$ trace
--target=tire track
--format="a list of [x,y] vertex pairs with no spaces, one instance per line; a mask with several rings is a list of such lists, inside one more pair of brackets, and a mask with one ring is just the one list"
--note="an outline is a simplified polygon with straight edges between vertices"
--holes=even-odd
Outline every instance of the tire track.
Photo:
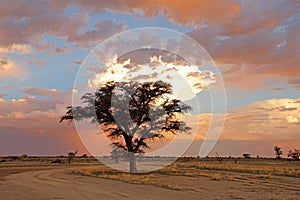
[[122,200],[124,199],[139,200],[143,199],[148,200],[152,199],[157,200],[170,199],[174,200],[179,199],[186,199],[197,200],[199,199],[197,195],[190,194],[186,194],[183,192],[170,190],[148,185],[141,185],[131,184],[105,179],[81,176],[81,175],[72,174],[71,171],[77,169],[82,169],[82,167],[74,167],[76,168],[55,169],[39,171],[21,172],[23,173],[13,174],[6,176],[0,185],[0,200],[13,200],[20,199],[24,200],[39,199],[39,200],[60,199],[70,200],[77,199],[81,199],[102,200],[115,199]]

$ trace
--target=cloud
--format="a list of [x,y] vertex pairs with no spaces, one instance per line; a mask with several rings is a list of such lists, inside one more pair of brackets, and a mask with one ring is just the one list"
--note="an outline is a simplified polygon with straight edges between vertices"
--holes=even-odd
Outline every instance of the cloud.
[[[299,140],[300,138],[299,133],[298,135],[300,116],[300,106],[296,103],[300,99],[270,99],[268,100],[260,101],[239,107],[234,108],[228,111],[222,133],[220,139],[223,140],[238,140],[242,141],[253,140],[267,141],[276,140]],[[204,113],[199,116],[200,121],[198,122],[191,118],[189,122],[192,126],[198,126],[198,138],[203,140],[211,122],[212,115],[209,113]]]
[[24,89],[23,92],[26,94],[32,95],[45,96],[54,95],[58,93],[59,91],[55,89],[38,88],[26,88],[28,89]]
[[209,25],[211,24],[223,26],[225,35],[236,35],[251,34],[258,30],[267,27],[273,27],[283,22],[290,17],[298,13],[299,5],[296,1],[285,1],[275,0],[271,2],[251,1],[240,2],[235,0],[223,1],[219,1],[215,0],[211,1],[207,0],[201,1],[193,0],[188,3],[179,0],[169,1],[155,1],[147,0],[142,2],[136,1],[125,0],[121,2],[124,4],[118,8],[110,9],[112,10],[127,13],[134,13],[139,16],[148,17],[155,16],[162,12],[169,20],[178,24],[187,25],[191,26],[192,28],[203,25]]
[[[203,46],[213,58],[221,70],[226,84],[229,85],[239,86],[248,89],[255,89],[266,83],[264,81],[269,78],[278,79],[286,79],[288,84],[297,89],[297,82],[296,77],[300,77],[300,70],[299,66],[300,62],[299,56],[300,52],[299,46],[300,42],[298,35],[300,27],[299,17],[295,16],[294,17],[279,24],[269,27],[268,26],[262,27],[251,34],[231,35],[225,31],[229,27],[211,24],[201,27],[196,28],[188,34]],[[244,77],[248,80],[246,82],[245,80],[238,77]]]
[[[61,105],[67,104],[65,105],[71,104],[71,92],[69,91],[67,92],[62,92],[55,94],[57,95],[52,95],[47,98],[38,98],[32,95],[28,95],[21,98],[12,99],[0,105],[1,113],[4,114],[8,115],[15,112],[18,113],[28,114],[33,112],[34,111],[47,112],[51,111],[59,113],[62,113],[62,110],[57,110],[57,106],[63,104]],[[38,96],[39,95],[44,95],[45,97],[46,93],[41,91],[39,92],[31,92]]]
[[[225,82],[229,86],[237,86],[249,89],[256,89],[270,77],[279,79],[284,78],[294,89],[298,90],[298,84],[293,84],[294,78],[300,76],[299,63],[299,47],[300,40],[298,36],[300,26],[298,13],[300,4],[295,1],[284,1],[276,0],[269,2],[248,1],[242,2],[233,0],[225,1],[199,1],[193,0],[186,3],[179,0],[171,1],[129,1],[125,0],[117,1],[72,1],[66,0],[61,2],[51,1],[20,1],[18,6],[7,1],[1,2],[0,38],[5,38],[0,41],[0,50],[7,52],[12,51],[26,52],[30,45],[38,50],[49,49],[49,44],[42,44],[44,34],[46,34],[60,38],[65,38],[67,42],[74,43],[76,47],[84,48],[93,47],[99,42],[115,33],[123,31],[128,27],[124,24],[111,20],[102,19],[87,27],[91,14],[107,12],[129,14],[139,17],[154,17],[162,13],[172,22],[188,26],[193,30],[187,34],[203,45],[222,70]],[[68,51],[67,46],[55,48],[57,53]],[[148,39],[156,40],[145,33],[141,35],[147,44]],[[76,8],[76,12],[70,13],[65,11],[69,7]],[[26,9],[21,9],[19,5],[32,5]],[[242,76],[247,78],[248,82],[238,78]]]
[[[283,140],[289,139],[291,140],[299,138],[299,134],[297,132],[298,126],[292,124],[286,119],[291,119],[295,121],[299,116],[300,112],[299,107],[300,106],[292,102],[300,99],[271,99],[263,101],[251,103],[251,104],[234,109],[231,111],[227,120],[225,127],[229,128],[227,133],[230,134],[229,131],[235,131],[235,133],[230,133],[236,137],[242,136],[245,139],[249,138],[258,139],[285,139]],[[278,131],[278,125],[282,126],[287,128]],[[262,108],[265,112],[260,112]]]
[[266,108],[262,107],[263,108],[257,108],[262,110],[265,111],[277,111],[282,112],[295,111],[299,109],[296,107],[286,107],[286,105],[282,106],[270,108]]
[[125,30],[126,26],[125,24],[119,23],[115,21],[105,20],[99,20],[94,26],[93,30],[82,31],[82,30],[77,32],[77,34],[72,34],[68,36],[68,40],[69,42],[73,42],[75,43],[77,47],[83,47],[83,48],[91,46],[94,47],[100,42],[114,34]]
[[73,61],[73,63],[77,65],[80,65],[84,62],[82,61]]
[[4,85],[3,88],[5,89],[9,89],[14,87],[10,85],[9,85]]
[[6,96],[6,94],[0,93],[0,98],[4,98],[2,97]]
[[18,112],[13,112],[7,115],[6,114],[6,119],[15,120],[28,120],[26,121],[34,120],[38,122],[45,122],[50,121],[57,120],[57,113],[52,110],[43,112],[36,110],[38,111],[33,111],[28,113]]
[[[248,89],[255,89],[266,83],[265,80],[271,77],[275,79],[285,77],[288,84],[293,81],[293,78],[300,75],[299,67],[299,47],[300,41],[298,35],[300,27],[298,14],[300,5],[297,1],[285,1],[275,0],[270,2],[252,1],[190,1],[187,3],[180,1],[128,1],[124,0],[119,2],[115,1],[105,2],[92,2],[84,3],[78,0],[74,3],[81,8],[91,12],[104,12],[102,11],[120,12],[126,14],[133,14],[139,17],[154,17],[162,13],[171,21],[175,23],[189,26],[193,30],[188,34],[204,47],[220,67],[223,73],[225,82],[228,86],[234,85]],[[248,81],[238,78],[242,76],[247,78]],[[299,87],[291,85],[296,89]]]
[[123,1],[126,5],[134,11],[142,10],[140,11],[144,12],[140,15],[149,17],[157,15],[161,12],[172,21],[180,24],[191,25],[199,24],[204,21],[207,21],[215,23],[226,23],[231,20],[237,17],[240,12],[240,5],[236,1],[232,0],[227,1],[207,0],[201,1],[193,0],[188,3],[179,0],[171,1],[149,1],[151,0],[142,2],[138,1]]
[[140,1],[136,0],[122,0],[105,2],[99,1],[89,1],[89,2],[77,0],[78,1],[66,1],[62,4],[51,3],[58,7],[65,8],[66,6],[75,5],[84,10],[89,12],[100,13],[105,11],[116,12],[127,14],[133,14],[139,17],[154,17],[162,13],[165,16],[171,21],[177,24],[187,25],[193,28],[198,26],[211,24],[223,26],[225,35],[232,35],[251,34],[258,30],[267,27],[273,27],[285,21],[285,20],[298,13],[299,5],[296,1],[285,1],[275,0],[270,2],[252,1],[247,1],[241,2],[234,0],[222,1],[214,0],[204,0],[200,1],[196,0],[192,0],[187,3],[180,0],[167,1],[151,0]]
[[[97,13],[107,11],[115,12],[119,12],[127,14],[134,14],[140,17],[152,17],[162,13],[167,17],[173,22],[181,24],[190,25],[198,24],[204,21],[210,21],[216,23],[226,23],[231,20],[237,17],[240,11],[240,5],[234,0],[229,0],[227,1],[223,0],[219,1],[215,0],[204,0],[200,1],[196,0],[192,0],[187,3],[179,0],[168,1],[150,0],[141,1],[135,0],[118,0],[116,1],[88,1],[90,2],[82,1],[73,1],[73,4],[78,6],[83,9],[88,11]],[[60,6],[65,8],[65,4]]]
[[270,90],[275,91],[281,91],[285,89],[286,88],[281,88],[277,87],[279,88],[273,88]]
[[24,72],[17,64],[10,60],[6,57],[0,57],[0,77],[17,77],[23,74],[24,74]]
[[[120,7],[119,12],[132,12],[139,16],[150,17],[162,13],[171,21],[181,24],[190,26],[193,30],[187,34],[201,44],[208,52],[220,67],[226,84],[229,86],[236,86],[248,89],[256,89],[266,84],[265,80],[269,78],[278,79],[286,78],[287,83],[295,89],[299,89],[296,78],[300,76],[300,57],[299,59],[300,51],[298,47],[300,44],[299,32],[300,28],[299,14],[300,4],[294,1],[285,1],[275,0],[271,2],[251,1],[240,2],[236,1],[192,1],[187,4],[181,1],[145,1],[141,2],[137,1],[123,1],[125,8]],[[132,11],[124,11],[126,7]],[[243,80],[239,77],[245,77]]]
[[8,63],[8,58],[4,57],[3,56],[0,60],[0,66],[2,70],[4,70],[8,69],[8,65],[7,67]]
[[39,43],[32,43],[32,46],[38,51],[44,51],[51,50],[56,44],[51,42],[51,43],[44,41],[41,37],[40,41],[37,42]]
[[45,66],[46,65],[46,61],[45,60],[41,60],[39,61],[35,61],[35,64],[42,66]]
[[72,5],[72,2],[66,1],[66,4],[58,4],[54,2],[41,1],[37,2],[29,0],[30,1],[21,0],[17,5],[13,3],[5,1],[1,1],[0,6],[0,11],[1,15],[0,22],[0,37],[3,38],[0,42],[0,49],[7,51],[11,49],[16,49],[20,50],[22,45],[24,47],[28,45],[35,47],[39,49],[42,47],[40,43],[43,39],[44,34],[66,39],[69,42],[75,43],[77,47],[87,47],[91,45],[93,46],[110,35],[124,30],[125,25],[114,21],[104,20],[100,20],[94,24],[93,30],[87,30],[83,31],[83,27],[89,22],[89,16],[84,12],[80,12],[69,14],[68,12],[64,12],[66,8]]
[[300,78],[298,77],[294,77],[287,80],[288,85],[289,84],[296,90],[300,90]]
[[55,50],[56,55],[57,54],[61,53],[70,52],[71,50],[69,47],[65,46],[61,47],[57,47]]
[[21,44],[16,44],[14,43],[9,46],[7,47],[0,47],[0,53],[18,53],[27,54],[32,52],[32,50],[30,46],[31,45]]
[[[105,66],[104,70],[100,73],[93,73],[91,77],[87,81],[89,88],[97,88],[102,85],[108,82],[113,81],[118,82],[123,81],[127,82],[131,81],[144,82],[152,82],[160,80],[163,80],[172,85],[173,91],[177,98],[183,101],[192,99],[204,89],[208,87],[212,84],[216,82],[215,78],[214,73],[208,70],[195,70],[199,67],[188,63],[182,64],[178,64],[175,62],[168,62],[163,60],[162,56],[155,56],[148,58],[144,64],[137,64],[131,61],[135,58],[134,56],[129,59],[122,61],[118,61],[116,54],[112,59],[107,61],[104,66]],[[89,68],[86,70],[91,71]]]
[[[0,101],[0,108],[1,112],[0,119],[0,137],[1,155],[6,154],[18,154],[27,153],[33,155],[53,155],[64,154],[69,151],[78,149],[82,154],[87,152],[81,143],[77,135],[74,125],[60,124],[59,121],[60,116],[65,112],[65,107],[71,104],[71,97],[72,91],[62,91],[57,94],[43,99],[27,96],[9,101]],[[45,90],[38,90],[38,92],[31,91],[32,93],[45,94]]]
[[297,124],[299,121],[297,117],[293,116],[287,116],[286,119],[288,123]]
[[42,66],[45,66],[46,64],[46,60],[42,60],[36,61],[31,60],[27,63],[31,65],[34,64]]
[[[244,2],[232,1],[192,1],[187,4],[181,1],[163,1],[158,2],[154,1],[122,1],[124,5],[117,8],[108,5],[108,9],[115,12],[134,13],[138,16],[149,17],[155,16],[162,13],[171,21],[185,25],[190,25],[193,30],[188,34],[203,46],[217,63],[223,72],[226,84],[238,86],[249,89],[257,89],[268,78],[278,78],[287,77],[287,83],[293,82],[293,78],[300,75],[299,67],[299,47],[300,41],[298,35],[300,27],[298,13],[300,4],[293,1],[278,1],[267,2],[248,1]],[[247,76],[247,81],[238,77]],[[86,7],[82,3],[81,7]]]

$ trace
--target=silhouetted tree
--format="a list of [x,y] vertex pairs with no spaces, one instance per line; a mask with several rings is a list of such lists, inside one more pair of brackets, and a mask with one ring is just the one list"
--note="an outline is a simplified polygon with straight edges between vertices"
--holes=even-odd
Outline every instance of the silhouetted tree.
[[81,158],[88,158],[88,155],[86,154],[84,154],[79,157]]
[[74,152],[69,152],[68,155],[68,164],[72,163],[71,162],[75,157],[78,152],[77,150]]
[[250,159],[251,157],[252,156],[248,153],[244,153],[243,156],[245,159]]
[[222,157],[221,158],[217,152],[216,151],[216,156],[219,162],[222,163],[223,160]]
[[81,120],[88,119],[93,123],[98,123],[106,135],[116,147],[127,152],[130,164],[130,173],[137,173],[136,164],[136,159],[135,154],[140,153],[144,153],[145,148],[150,148],[147,141],[165,137],[166,133],[176,134],[179,129],[188,132],[190,129],[185,123],[180,120],[180,115],[190,110],[191,108],[179,100],[172,97],[172,85],[161,81],[141,83],[135,82],[112,82],[107,83],[96,91],[95,94],[87,93],[81,97],[85,106],[68,107],[65,115],[61,117],[61,122],[65,120]]
[[276,145],[274,148],[275,154],[277,159],[281,159],[281,156],[283,153],[281,149],[281,148]]
[[294,160],[300,160],[300,149],[295,149],[293,150],[289,150],[288,157],[290,157]]
[[23,154],[21,157],[21,159],[25,159],[29,157],[27,154]]

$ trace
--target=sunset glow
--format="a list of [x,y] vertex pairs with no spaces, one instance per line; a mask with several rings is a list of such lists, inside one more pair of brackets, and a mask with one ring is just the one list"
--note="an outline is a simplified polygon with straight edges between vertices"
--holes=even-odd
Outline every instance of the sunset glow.
[[[65,111],[66,106],[72,105],[72,95],[78,93],[78,88],[73,88],[78,72],[85,63],[86,58],[96,46],[115,34],[133,29],[147,27],[159,27],[173,30],[187,35],[201,45],[210,56],[222,77],[222,81],[217,78],[216,71],[209,70],[211,66],[194,51],[195,47],[187,47],[184,40],[166,41],[166,46],[171,49],[177,46],[183,47],[178,52],[189,56],[182,58],[172,52],[153,51],[147,54],[149,41],[161,43],[160,35],[145,31],[138,35],[135,40],[125,41],[119,44],[120,49],[128,47],[144,47],[139,51],[123,55],[116,54],[100,66],[87,66],[81,74],[89,76],[86,88],[96,88],[108,81],[132,81],[147,82],[163,80],[173,86],[175,96],[192,105],[196,98],[201,107],[193,111],[188,121],[191,126],[198,129],[195,138],[196,142],[204,140],[213,115],[221,114],[219,105],[211,105],[210,97],[212,88],[216,91],[221,91],[220,82],[224,83],[227,99],[226,120],[217,147],[227,156],[233,152],[237,155],[247,152],[274,157],[273,146],[281,143],[285,158],[289,149],[300,148],[300,2],[295,0],[285,1],[237,1],[233,0],[223,1],[172,1],[67,1],[22,1],[18,3],[6,0],[0,2],[0,155],[59,155],[77,149],[81,154],[88,153],[81,141],[73,124],[59,123],[59,119]],[[102,57],[112,51],[111,45],[107,45]],[[232,144],[232,149],[225,149],[227,143]],[[238,142],[245,142],[244,148]],[[91,137],[96,140],[97,135]]]

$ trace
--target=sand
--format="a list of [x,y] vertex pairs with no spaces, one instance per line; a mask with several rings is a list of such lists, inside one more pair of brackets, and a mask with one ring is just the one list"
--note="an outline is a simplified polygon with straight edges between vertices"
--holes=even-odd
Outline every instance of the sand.
[[[1,168],[0,179],[0,199],[11,200],[24,200],[39,199],[37,200],[61,199],[70,200],[77,199],[118,200],[128,199],[135,200],[139,200],[143,199],[148,200],[164,200],[168,199],[173,200],[226,199],[288,199],[300,197],[300,179],[298,178],[271,176],[273,177],[262,178],[262,176],[250,174],[242,174],[226,172],[221,172],[221,176],[227,176],[238,177],[233,180],[226,180],[214,181],[207,177],[166,176],[163,176],[162,181],[175,184],[183,189],[179,191],[162,188],[156,186],[125,183],[124,182],[92,177],[88,177],[72,173],[73,170],[83,168],[79,166],[70,166],[72,167],[46,168],[18,168],[14,169],[8,168]],[[208,171],[206,173],[220,173],[220,172]]]

